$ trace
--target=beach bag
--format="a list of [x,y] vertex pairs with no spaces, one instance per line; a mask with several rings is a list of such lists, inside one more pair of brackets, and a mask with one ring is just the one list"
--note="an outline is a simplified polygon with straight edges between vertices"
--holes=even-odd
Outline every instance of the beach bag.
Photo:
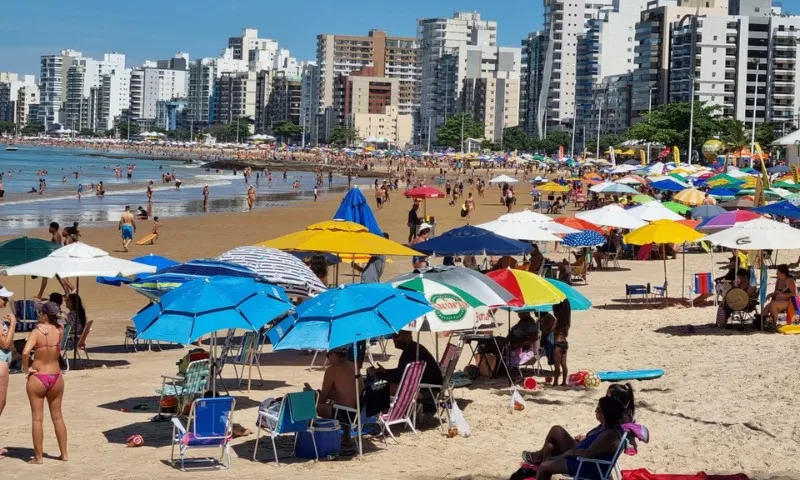
[[510,400],[509,407],[511,411],[520,411],[524,410],[525,406],[525,400],[521,395],[516,388],[514,388],[511,395]]
[[450,414],[451,421],[454,425],[457,430],[458,434],[462,437],[469,437],[471,434],[471,429],[464,416],[462,412],[455,401],[451,401]]
[[[255,424],[259,427],[268,427],[273,430],[277,428],[278,416],[280,412],[281,398],[276,398],[270,397],[261,402],[259,406],[259,412],[267,413],[269,416],[265,418],[259,415]],[[261,425],[261,421],[266,423],[269,425]]]

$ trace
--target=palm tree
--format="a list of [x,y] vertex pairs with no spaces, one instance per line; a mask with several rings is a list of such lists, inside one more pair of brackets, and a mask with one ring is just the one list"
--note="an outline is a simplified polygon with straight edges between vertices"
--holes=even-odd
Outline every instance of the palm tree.
[[728,154],[732,152],[737,152],[736,162],[738,166],[742,151],[750,142],[745,124],[741,121],[731,119],[724,122],[723,127],[722,140],[725,145],[726,154],[725,171],[727,171],[727,164]]

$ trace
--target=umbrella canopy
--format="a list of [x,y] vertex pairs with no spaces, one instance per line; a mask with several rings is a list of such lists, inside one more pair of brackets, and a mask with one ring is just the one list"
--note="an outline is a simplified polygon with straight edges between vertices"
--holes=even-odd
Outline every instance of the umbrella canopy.
[[257,331],[272,320],[288,312],[292,307],[285,293],[280,287],[256,281],[252,278],[217,277],[191,281],[164,295],[160,300],[146,307],[132,318],[138,332],[137,339],[165,341],[187,345],[210,333],[223,329],[233,328]]
[[418,256],[418,252],[386,238],[370,233],[364,226],[351,222],[340,220],[334,220],[313,224],[302,231],[293,233],[258,244],[257,246],[273,248],[284,250],[295,250],[350,254],[373,255]]
[[5,274],[11,276],[20,275],[52,278],[57,275],[64,278],[87,276],[128,276],[143,273],[152,273],[156,271],[156,267],[113,257],[104,251],[81,242],[78,242],[59,248],[44,258],[6,269]]
[[747,222],[761,217],[761,215],[752,211],[742,210],[733,210],[710,218],[702,223],[698,228],[698,230],[711,230],[726,229],[742,222]]
[[691,214],[692,218],[707,219],[717,216],[726,212],[725,208],[715,205],[701,205],[691,210]]
[[553,218],[546,215],[528,210],[505,214],[499,217],[497,221],[520,223],[533,223],[537,227],[553,234],[560,234],[577,233],[579,230],[565,226],[555,222]]
[[760,250],[765,249],[778,250],[800,248],[800,231],[786,224],[765,218],[758,218],[754,220],[738,223],[729,228],[707,236],[703,239],[713,244],[729,248],[748,250]]
[[632,197],[632,200],[634,203],[643,204],[651,202],[656,200],[654,198],[648,195],[643,194],[639,194]]
[[682,204],[675,202],[666,202],[661,204],[668,209],[678,214],[682,215],[692,210],[692,208]]
[[643,226],[645,222],[635,217],[618,205],[614,204],[610,204],[598,209],[576,213],[577,218],[591,223],[595,225],[617,228],[634,229]]
[[579,218],[573,217],[560,217],[556,219],[555,218],[555,222],[573,229],[580,231],[584,231],[588,230],[596,232],[600,234],[604,233],[602,228],[588,221]]
[[345,196],[342,201],[333,218],[353,222],[364,226],[373,234],[382,236],[383,234],[373,213],[365,197],[358,188],[352,188]]
[[684,190],[690,186],[683,182],[682,182],[670,177],[650,183],[650,186],[655,189],[669,191],[679,192]]
[[310,297],[327,290],[325,286],[307,265],[293,255],[276,249],[261,247],[244,246],[233,249],[220,255],[217,260],[247,267],[271,283],[282,287],[289,296]]
[[704,200],[705,200],[706,194],[703,192],[694,188],[688,188],[676,194],[673,198],[674,201],[690,206],[695,206],[702,205]]
[[491,307],[503,306],[514,300],[514,296],[495,281],[487,276],[475,270],[463,267],[441,266],[435,266],[401,275],[391,279],[387,283],[394,284],[416,278],[420,275],[424,278],[459,288],[477,299],[484,304]]
[[619,183],[612,183],[605,186],[598,192],[604,194],[631,194],[633,195],[639,193],[634,189],[627,185]]
[[657,220],[650,224],[633,231],[624,236],[625,243],[636,245],[644,245],[652,243],[659,244],[694,242],[705,236],[687,226],[671,220]]
[[679,220],[683,218],[681,215],[671,210],[658,202],[651,202],[633,208],[627,211],[631,216],[645,222],[650,222],[658,220]]
[[637,175],[628,175],[615,181],[618,183],[629,185],[641,185],[647,183],[645,179]]
[[571,189],[567,186],[563,186],[551,181],[543,185],[536,187],[538,191],[553,192],[567,192]]
[[755,212],[761,214],[765,214],[784,217],[794,219],[800,218],[800,209],[789,201],[784,200],[784,201],[774,203],[764,206],[752,209],[751,212]]
[[599,246],[605,244],[607,240],[603,235],[592,230],[586,230],[578,233],[566,235],[562,241],[562,245],[574,248]]
[[489,181],[490,184],[501,183],[516,183],[519,181],[518,180],[514,178],[504,174],[498,176],[494,178]]
[[11,267],[31,262],[46,257],[61,246],[45,240],[23,236],[23,237],[10,239],[0,242],[0,266],[7,267]]
[[[572,311],[589,310],[593,304],[588,298],[575,288],[564,282],[558,280],[546,278],[545,280],[563,293],[568,301]],[[553,309],[550,305],[534,307],[534,311],[548,311]]]
[[435,310],[410,323],[407,328],[413,331],[432,331],[436,332],[472,329],[476,327],[476,313],[475,308],[487,306],[465,291],[454,286],[428,279],[420,274],[415,278],[391,284],[397,288],[414,291],[422,294]]
[[[547,241],[560,242],[561,238],[546,230],[543,226],[543,222],[532,222],[512,221],[501,219],[477,225],[477,227],[487,230],[501,236],[518,240],[543,242],[541,241]],[[550,224],[556,222],[546,222]]]
[[409,198],[421,198],[425,199],[430,198],[445,198],[447,194],[433,187],[427,186],[419,186],[404,192],[404,195]]
[[467,225],[446,232],[432,239],[414,245],[415,249],[426,254],[445,256],[466,255],[519,255],[528,253],[533,249],[530,244],[511,239],[474,226]]
[[772,167],[771,167],[767,169],[768,173],[772,174],[777,173],[785,173],[790,171],[790,167],[786,165],[780,165]]
[[268,335],[275,351],[291,349],[328,350],[349,345],[361,340],[367,340],[396,333],[411,322],[434,310],[422,294],[408,290],[399,289],[387,284],[352,284],[329,290],[297,306],[295,313],[269,330]]
[[752,208],[754,207],[754,202],[750,199],[741,198],[737,199],[718,204],[727,210],[743,209]]
[[205,260],[194,260],[166,268],[152,275],[130,283],[130,287],[152,300],[156,300],[163,295],[191,281],[216,277],[226,277],[249,278],[257,280],[261,279],[260,275],[248,267],[228,262],[203,259]]
[[737,188],[713,187],[707,193],[713,197],[734,197],[739,189]]
[[510,305],[518,307],[527,306],[540,306],[557,304],[566,299],[566,295],[542,277],[526,271],[507,268],[490,272],[486,275],[498,283],[514,295],[515,299]]
[[[155,267],[157,272],[166,268],[178,265],[179,263],[171,259],[157,255],[149,254],[148,255],[137,257],[132,260],[135,262],[150,265]],[[148,273],[141,273],[131,278],[122,276],[101,276],[96,278],[97,283],[115,286],[119,286],[141,280],[151,275]]]

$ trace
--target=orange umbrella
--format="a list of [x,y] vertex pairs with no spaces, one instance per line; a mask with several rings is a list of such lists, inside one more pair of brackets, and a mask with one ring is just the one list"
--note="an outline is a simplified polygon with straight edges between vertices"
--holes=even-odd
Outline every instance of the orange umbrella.
[[697,220],[687,219],[682,219],[684,220],[679,220],[675,223],[678,223],[686,226],[690,228],[695,229],[701,222]]
[[555,219],[555,222],[579,230],[591,230],[601,234],[605,233],[602,228],[594,224],[584,220],[578,218],[572,217],[562,217]]

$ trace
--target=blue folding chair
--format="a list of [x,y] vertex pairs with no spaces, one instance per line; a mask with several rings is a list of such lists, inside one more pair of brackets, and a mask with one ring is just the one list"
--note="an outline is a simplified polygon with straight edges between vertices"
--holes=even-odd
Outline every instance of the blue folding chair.
[[[177,417],[172,417],[173,429],[171,460],[175,467],[175,446],[178,445],[181,464],[181,470],[185,470],[185,454],[189,449],[198,448],[221,448],[219,463],[225,469],[229,468],[231,464],[230,442],[232,438],[232,416],[235,406],[235,399],[231,397],[202,398],[194,401],[185,428]],[[194,460],[217,461],[209,457]],[[222,459],[227,457],[227,465]]]
[[[257,422],[257,435],[254,450],[253,459],[256,460],[261,430],[271,438],[275,460],[279,465],[279,458],[275,440],[277,436],[291,433],[295,434],[293,452],[296,445],[298,432],[311,431],[312,422],[317,416],[316,408],[317,398],[317,392],[309,390],[300,392],[290,393],[283,397],[277,413],[259,410]],[[319,458],[313,431],[311,436],[316,458]]]

